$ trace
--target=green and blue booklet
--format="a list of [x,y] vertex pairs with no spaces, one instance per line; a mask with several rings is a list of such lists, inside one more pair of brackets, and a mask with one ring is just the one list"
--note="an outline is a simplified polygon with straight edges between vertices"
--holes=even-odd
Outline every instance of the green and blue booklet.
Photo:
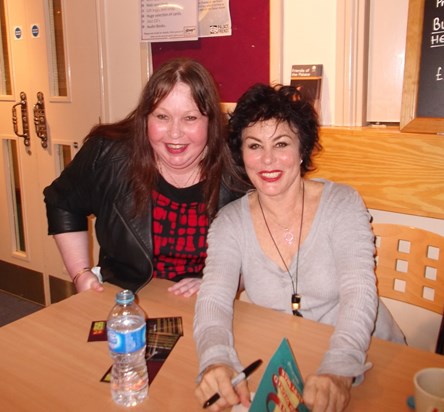
[[303,383],[301,374],[288,341],[285,337],[272,357],[263,375],[249,410],[251,412],[309,412],[309,409],[302,403]]

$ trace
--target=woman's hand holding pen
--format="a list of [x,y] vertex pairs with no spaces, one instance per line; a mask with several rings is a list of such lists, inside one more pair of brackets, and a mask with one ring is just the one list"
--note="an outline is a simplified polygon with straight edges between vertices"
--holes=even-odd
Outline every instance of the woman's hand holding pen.
[[197,397],[202,404],[210,398],[215,393],[220,393],[220,398],[213,404],[208,406],[207,410],[213,412],[221,411],[228,407],[233,406],[240,403],[247,407],[250,405],[250,390],[249,392],[247,381],[243,379],[234,389],[231,382],[233,377],[237,375],[236,371],[226,365],[219,364],[208,367],[205,371],[201,381],[195,391]]

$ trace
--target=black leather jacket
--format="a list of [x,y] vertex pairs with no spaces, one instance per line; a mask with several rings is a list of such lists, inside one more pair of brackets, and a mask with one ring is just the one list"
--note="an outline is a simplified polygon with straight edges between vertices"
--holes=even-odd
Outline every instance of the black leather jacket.
[[[48,234],[52,235],[62,233],[88,230],[88,215],[96,216],[95,229],[100,248],[98,265],[101,269],[103,280],[136,292],[151,280],[153,271],[152,262],[153,248],[152,243],[151,200],[142,216],[133,217],[131,213],[133,205],[130,184],[126,177],[128,165],[128,148],[123,141],[111,141],[98,136],[87,141],[68,166],[54,182],[44,190],[48,222]],[[221,187],[219,208],[237,197],[242,193],[234,194],[224,187]]]

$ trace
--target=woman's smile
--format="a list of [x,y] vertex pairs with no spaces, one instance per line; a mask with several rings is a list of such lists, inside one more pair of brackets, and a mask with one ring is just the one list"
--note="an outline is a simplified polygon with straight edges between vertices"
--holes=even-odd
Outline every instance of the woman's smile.
[[269,182],[273,182],[279,180],[284,172],[278,170],[274,170],[272,171],[261,171],[258,173],[261,178],[265,181]]
[[181,154],[187,150],[188,144],[166,144],[166,150],[171,154]]

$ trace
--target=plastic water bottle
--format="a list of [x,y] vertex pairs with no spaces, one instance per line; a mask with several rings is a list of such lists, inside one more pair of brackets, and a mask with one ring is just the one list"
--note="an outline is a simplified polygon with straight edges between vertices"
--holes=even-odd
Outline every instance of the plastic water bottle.
[[111,374],[111,392],[113,400],[118,404],[129,407],[134,406],[142,402],[148,396],[148,378],[147,367],[145,358],[146,346],[146,320],[145,315],[141,308],[136,304],[134,294],[129,290],[124,290],[116,294],[116,303],[108,316],[107,325],[107,334],[110,353],[113,360],[113,364]]

